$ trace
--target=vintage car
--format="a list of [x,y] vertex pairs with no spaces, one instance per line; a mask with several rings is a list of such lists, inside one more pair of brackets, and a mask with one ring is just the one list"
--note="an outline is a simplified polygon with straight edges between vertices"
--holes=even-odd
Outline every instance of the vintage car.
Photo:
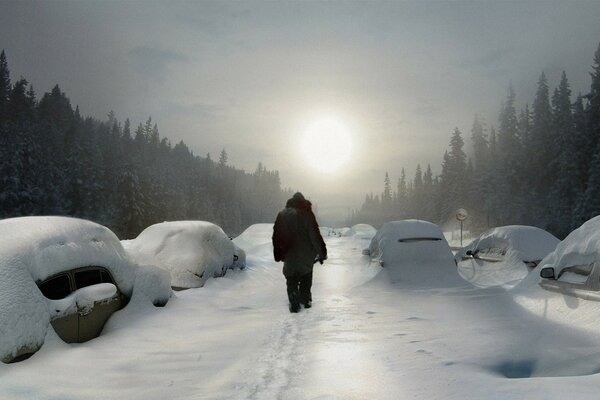
[[22,217],[0,220],[0,282],[0,360],[6,363],[18,361],[29,357],[43,345],[48,327],[52,326],[60,338],[69,343],[87,341],[99,335],[109,317],[115,312],[124,307],[134,295],[160,306],[165,305],[171,294],[169,275],[157,267],[136,265],[128,258],[117,237],[108,228],[89,221],[64,217]]

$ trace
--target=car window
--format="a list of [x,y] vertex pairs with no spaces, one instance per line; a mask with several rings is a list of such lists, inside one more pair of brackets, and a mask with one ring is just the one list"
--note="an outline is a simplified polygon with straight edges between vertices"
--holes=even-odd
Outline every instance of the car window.
[[507,251],[507,248],[499,247],[489,247],[487,248],[478,249],[477,251],[478,253],[484,255],[502,257],[500,256],[505,256]]
[[557,279],[558,281],[575,284],[585,284],[588,278],[592,271],[593,263],[588,265],[581,265],[573,266],[562,269]]
[[74,273],[75,281],[75,285],[77,289],[101,283],[103,283],[100,269],[88,269],[90,270],[85,270]]
[[101,271],[101,275],[102,283],[108,283],[115,284],[111,276],[108,272],[104,270],[99,270]]
[[40,290],[45,297],[51,300],[58,300],[68,296],[71,292],[70,280],[67,274],[63,274],[52,278],[40,284],[39,287]]

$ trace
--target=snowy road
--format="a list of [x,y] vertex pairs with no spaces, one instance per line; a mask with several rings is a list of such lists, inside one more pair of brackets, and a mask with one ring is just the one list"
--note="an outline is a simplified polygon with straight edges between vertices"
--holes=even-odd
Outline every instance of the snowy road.
[[163,308],[151,308],[141,304],[132,304],[113,316],[101,337],[84,344],[66,345],[50,332],[43,348],[29,360],[14,365],[0,365],[0,399],[390,399],[532,399],[597,398],[600,366],[600,339],[597,335],[551,322],[528,312],[503,291],[476,289],[468,286],[449,289],[409,290],[391,286],[379,267],[367,264],[360,254],[365,242],[351,238],[334,238],[327,241],[331,259],[314,270],[313,308],[294,315],[288,312],[281,265],[273,262],[269,246],[260,246],[248,253],[250,269],[209,281],[205,288],[180,292]]

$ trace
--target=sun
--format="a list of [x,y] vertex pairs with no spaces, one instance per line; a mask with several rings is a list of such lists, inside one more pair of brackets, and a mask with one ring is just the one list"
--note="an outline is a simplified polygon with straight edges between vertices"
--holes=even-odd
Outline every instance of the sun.
[[315,121],[309,125],[304,133],[302,141],[302,150],[305,158],[309,165],[320,172],[331,173],[338,171],[341,167],[349,161],[352,150],[352,139],[348,129],[340,120],[333,117],[324,117]]

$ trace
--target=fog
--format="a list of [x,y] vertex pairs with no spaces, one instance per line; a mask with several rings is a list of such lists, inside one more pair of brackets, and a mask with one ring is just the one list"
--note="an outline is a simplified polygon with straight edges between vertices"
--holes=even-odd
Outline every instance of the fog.
[[[280,173],[283,186],[304,192],[315,204],[326,223],[335,224],[346,217],[350,209],[360,207],[366,193],[382,191],[385,172],[389,172],[394,186],[403,167],[411,178],[417,164],[430,165],[437,175],[453,129],[459,127],[467,141],[475,113],[481,116],[488,127],[497,125],[500,108],[512,81],[519,107],[532,102],[539,73],[545,72],[551,88],[557,87],[561,72],[566,70],[573,94],[590,90],[590,68],[600,37],[600,3],[596,1],[459,2],[194,2],[4,2],[0,3],[0,48],[6,51],[14,78],[24,75],[39,94],[50,90],[57,82],[83,114],[103,119],[112,109],[120,121],[130,118],[134,126],[151,116],[172,144],[182,140],[198,155],[211,154],[214,160],[225,147],[231,164],[252,172],[259,162]],[[312,122],[323,116],[333,116],[347,127],[353,145],[350,160],[336,172],[324,173],[308,164],[297,143]]]

